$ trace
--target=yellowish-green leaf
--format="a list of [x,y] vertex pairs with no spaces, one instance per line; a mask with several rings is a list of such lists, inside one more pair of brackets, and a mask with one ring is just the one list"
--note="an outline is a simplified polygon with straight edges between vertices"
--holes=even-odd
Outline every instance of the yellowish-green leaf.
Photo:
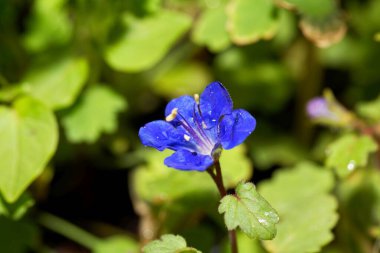
[[273,37],[276,32],[278,26],[276,17],[274,15],[275,8],[273,0],[231,0],[227,7],[227,12],[228,18],[227,27],[231,38],[233,42],[239,45],[243,45],[256,42],[261,39],[269,39]]
[[335,169],[337,173],[340,177],[344,177],[348,175],[352,172],[359,167],[363,167],[367,165],[368,160],[368,156],[373,152],[377,150],[377,145],[371,137],[367,136],[358,136],[354,134],[347,134],[342,136],[329,145],[327,152],[326,166]]
[[45,65],[31,68],[24,79],[24,90],[29,91],[31,95],[45,103],[50,108],[55,110],[67,107],[74,103],[76,98],[86,81],[87,80],[89,68],[86,59],[77,57],[68,56],[49,63],[48,67]]
[[15,202],[11,203],[7,203],[4,199],[2,195],[0,193],[0,216],[3,215],[9,218],[16,220],[20,219],[26,212],[30,207],[34,205],[34,201],[29,194],[25,193],[24,193]]
[[119,235],[121,236],[113,236],[104,240],[100,241],[99,243],[95,245],[93,249],[94,253],[114,253],[112,252],[119,253],[117,252],[124,253],[138,253],[139,251],[139,244],[134,240],[129,237]]
[[126,108],[126,102],[122,97],[109,88],[103,85],[98,85],[88,88],[77,105],[69,111],[69,112],[63,119],[63,123],[68,139],[72,142],[88,142],[90,143],[96,141],[102,133],[111,133],[115,131],[117,127],[117,114]]
[[357,107],[356,108],[357,112],[362,116],[374,122],[374,123],[378,123],[380,120],[380,95],[379,97],[372,101],[358,103]]
[[157,14],[145,17],[141,19],[132,18],[131,16],[126,16],[125,21],[127,28],[125,32],[118,41],[108,46],[106,53],[106,59],[109,65],[117,70],[131,72],[133,72],[145,70],[153,66],[161,60],[175,43],[189,28],[191,24],[191,19],[187,16],[180,13],[169,11],[160,11]]
[[187,247],[185,239],[178,235],[174,235],[168,234],[167,235],[163,235],[160,240],[155,240],[143,247],[142,252],[145,253],[201,253],[201,252],[193,248]]
[[224,213],[224,220],[228,230],[232,230],[238,227],[247,235],[252,238],[257,238],[263,240],[268,240],[273,239],[276,235],[276,225],[279,221],[279,217],[276,211],[271,206],[256,190],[255,186],[251,183],[240,183],[236,188],[236,195],[228,195],[222,198],[221,202],[218,209],[219,213]]
[[33,52],[37,52],[43,50],[52,45],[61,45],[67,43],[72,33],[72,27],[67,13],[63,8],[67,1],[65,0],[35,0],[33,5],[31,18],[28,22],[25,36],[23,41],[26,48]]
[[226,25],[227,23],[227,15],[225,11],[225,4],[221,4],[217,8],[213,8],[207,9],[203,12],[193,31],[192,36],[193,41],[198,44],[207,46],[210,51],[214,52],[218,52],[223,50],[227,48],[231,44]]
[[334,185],[334,177],[330,171],[309,163],[302,163],[292,169],[283,169],[276,173],[273,179],[260,183],[259,187],[259,191],[271,204],[278,212],[281,219],[277,227],[277,236],[271,241],[265,241],[264,246],[269,252],[276,253],[294,253],[319,252],[321,248],[333,239],[333,235],[331,230],[336,224],[338,217],[336,211],[337,207],[337,203],[334,197],[329,194]]
[[23,192],[35,178],[41,174],[47,163],[55,151],[58,139],[58,133],[56,121],[54,115],[48,108],[38,101],[29,97],[21,97],[14,102],[12,107],[0,106],[0,190],[7,202],[13,202],[17,200]]

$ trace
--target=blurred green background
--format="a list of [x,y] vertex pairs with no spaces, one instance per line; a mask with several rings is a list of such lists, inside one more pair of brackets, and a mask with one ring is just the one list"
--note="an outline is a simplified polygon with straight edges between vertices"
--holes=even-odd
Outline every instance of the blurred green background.
[[[207,252],[224,234],[223,225],[215,212],[217,195],[211,180],[207,176],[195,173],[189,184],[188,175],[179,174],[161,164],[165,155],[141,146],[137,135],[139,127],[152,120],[162,119],[165,106],[170,99],[186,94],[201,93],[206,85],[215,80],[222,82],[230,92],[235,108],[245,108],[257,118],[257,129],[241,148],[225,153],[226,185],[232,187],[242,179],[259,182],[270,177],[278,167],[291,166],[306,159],[323,162],[324,148],[331,138],[330,132],[312,126],[304,111],[308,99],[320,95],[326,86],[350,109],[358,101],[375,99],[380,92],[380,0],[308,0],[80,0],[0,0],[0,159],[0,252],[89,252],[118,252],[117,248],[135,250],[137,241],[145,242],[164,232],[180,232],[189,236],[192,242]],[[117,234],[122,234],[124,239],[107,244],[93,242]],[[86,230],[70,232],[70,226],[48,212],[78,225]],[[22,216],[31,205],[27,216]],[[88,232],[99,237],[93,239]]]

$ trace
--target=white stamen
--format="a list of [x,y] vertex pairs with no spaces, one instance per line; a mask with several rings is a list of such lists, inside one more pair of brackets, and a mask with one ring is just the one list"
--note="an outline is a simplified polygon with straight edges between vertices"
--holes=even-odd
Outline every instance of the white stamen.
[[173,121],[176,117],[178,113],[178,108],[173,108],[175,109],[172,109],[171,113],[165,118],[167,122]]
[[202,121],[202,125],[203,129],[207,129],[207,126],[204,121]]
[[194,98],[196,102],[196,104],[199,104],[199,95],[198,94],[194,94]]
[[190,136],[189,136],[185,134],[184,133],[184,138],[187,142],[188,141],[190,140]]

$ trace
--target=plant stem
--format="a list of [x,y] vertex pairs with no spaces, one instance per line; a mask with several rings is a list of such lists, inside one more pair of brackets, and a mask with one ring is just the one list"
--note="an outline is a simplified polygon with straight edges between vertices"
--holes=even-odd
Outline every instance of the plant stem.
[[[221,197],[222,198],[227,195],[226,189],[225,188],[223,182],[222,172],[219,160],[214,160],[215,175],[211,169],[207,170],[210,175],[215,183],[217,187]],[[236,230],[229,230],[229,238],[231,246],[231,253],[238,253],[237,241],[236,236]]]
[[58,217],[48,213],[41,213],[37,221],[43,226],[55,232],[68,238],[89,249],[93,249],[95,245],[99,243],[100,239],[93,235],[70,223]]

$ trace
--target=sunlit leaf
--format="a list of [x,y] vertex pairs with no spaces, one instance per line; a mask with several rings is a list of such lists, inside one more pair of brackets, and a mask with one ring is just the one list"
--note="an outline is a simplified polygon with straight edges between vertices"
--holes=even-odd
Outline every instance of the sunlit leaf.
[[356,109],[359,114],[364,117],[376,123],[380,121],[380,97],[379,97],[374,100],[371,101],[358,103]]
[[369,154],[377,150],[378,147],[372,138],[368,136],[359,136],[352,134],[347,134],[342,136],[329,145],[327,152],[326,167],[334,168],[339,176],[344,177],[348,175],[352,172],[359,167],[364,167],[367,163]]
[[269,39],[273,37],[277,29],[277,20],[274,14],[274,3],[270,0],[231,0],[227,7],[227,12],[228,18],[227,27],[233,42],[240,45],[249,44],[257,41],[261,39]]
[[61,45],[68,42],[72,32],[72,27],[70,23],[69,17],[63,8],[67,1],[65,0],[35,0],[33,5],[31,18],[28,22],[27,27],[28,27],[27,32],[24,38],[24,44],[27,49],[31,51],[36,52],[43,50],[52,45]]
[[74,103],[76,98],[84,84],[87,78],[89,69],[87,62],[84,58],[67,56],[63,58],[49,63],[49,65],[37,66],[29,70],[29,71],[24,79],[24,90],[28,90],[32,95],[46,104],[49,108],[56,109],[61,109],[69,106]]
[[1,106],[0,111],[0,189],[7,202],[13,202],[17,200],[21,194],[26,188],[37,176],[41,174],[51,156],[52,156],[56,148],[58,139],[58,132],[55,118],[52,112],[37,100],[27,97],[21,97],[15,101],[11,107]]
[[247,235],[252,238],[257,238],[263,240],[268,240],[273,239],[276,235],[276,225],[279,221],[279,217],[275,210],[271,206],[256,190],[254,185],[251,183],[240,183],[236,188],[236,195],[228,195],[222,198],[221,202],[218,209],[219,213],[224,213],[224,220],[228,230],[232,230],[238,227]]
[[25,221],[20,220],[16,221],[0,216],[0,238],[1,252],[12,253],[22,253],[29,252],[28,249],[31,249],[37,238],[37,228],[31,222]]
[[113,236],[111,237],[101,241],[97,244],[95,245],[93,249],[94,253],[110,253],[114,252],[131,253],[138,253],[139,251],[139,244],[134,240],[129,237],[125,236]]
[[[161,60],[175,43],[189,28],[191,24],[191,19],[187,16],[183,14],[169,11],[162,11],[157,14],[140,19],[133,18],[130,16],[126,16],[125,21],[127,27],[126,31],[118,41],[108,46],[106,53],[106,60],[114,69],[122,71],[129,71],[133,72],[147,69],[153,66]],[[151,46],[153,42],[155,46]]]
[[157,81],[153,83],[152,87],[157,93],[166,97],[174,98],[180,96],[187,94],[193,94],[197,93],[201,90],[203,90],[206,85],[212,81],[211,72],[207,65],[197,62],[189,62],[181,64],[175,66],[161,76],[159,77]]
[[321,248],[333,239],[331,230],[337,222],[337,203],[334,197],[329,194],[334,185],[334,178],[331,172],[325,169],[309,163],[302,163],[292,169],[279,170],[272,180],[265,181],[259,184],[259,191],[273,206],[277,211],[281,218],[277,228],[277,236],[271,241],[265,241],[264,246],[269,252],[276,253],[281,253],[285,252],[290,253],[319,252]]
[[103,85],[97,85],[89,88],[85,93],[77,105],[71,109],[67,115],[63,119],[63,123],[68,139],[72,142],[93,142],[97,140],[102,133],[111,133],[115,131],[117,127],[117,114],[126,108],[126,102],[121,96],[109,88]]
[[193,41],[200,45],[206,45],[210,51],[214,52],[218,52],[223,50],[231,44],[230,41],[226,26],[227,22],[227,15],[225,11],[225,4],[221,4],[216,8],[211,8],[207,9],[203,12],[196,25],[193,32],[192,37]]
[[167,235],[163,235],[160,240],[156,240],[151,242],[145,246],[143,247],[142,252],[145,253],[201,253],[201,252],[193,248],[187,247],[185,239],[178,235],[174,235],[168,234]]
[[3,215],[9,218],[16,220],[20,219],[26,212],[30,207],[34,205],[34,201],[32,197],[28,194],[24,192],[15,202],[11,203],[7,203],[4,199],[0,193],[0,215]]

